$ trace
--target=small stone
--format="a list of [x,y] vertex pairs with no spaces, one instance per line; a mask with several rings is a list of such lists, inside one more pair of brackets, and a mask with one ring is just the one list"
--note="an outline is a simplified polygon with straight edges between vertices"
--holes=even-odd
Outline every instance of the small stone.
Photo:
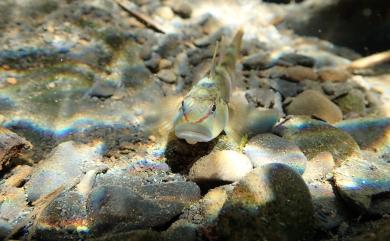
[[180,45],[180,40],[179,35],[175,34],[165,34],[167,35],[163,35],[163,37],[159,39],[159,42],[156,51],[162,58],[166,58],[174,56],[182,51],[183,50],[179,47]]
[[126,67],[123,71],[122,83],[123,82],[125,86],[126,87],[130,87],[135,88],[143,85],[149,82],[151,79],[152,74],[144,64],[137,64],[139,65],[134,65]]
[[224,30],[220,29],[219,30],[209,35],[199,38],[195,40],[194,39],[194,44],[199,47],[205,47],[214,43],[220,39],[222,37],[223,31]]
[[269,89],[262,89],[254,88],[256,89],[251,89],[247,91],[246,90],[245,96],[249,103],[253,104],[256,107],[272,108],[274,106],[275,102],[275,93],[273,90]]
[[11,175],[8,179],[5,180],[5,185],[13,187],[20,187],[28,178],[31,174],[32,172],[32,168],[31,166],[23,165],[19,165],[13,169]]
[[322,121],[311,119],[305,116],[295,116],[287,119],[274,127],[273,132],[295,143],[302,151],[309,160],[313,158],[322,152],[330,152],[334,159],[336,166],[341,164],[343,162],[351,159],[360,157],[360,148],[351,136],[347,133]]
[[159,68],[159,63],[160,65],[161,57],[156,53],[154,52],[152,53],[150,58],[144,62],[146,66],[154,72],[156,72]]
[[339,97],[335,99],[334,100],[334,101],[340,108],[344,114],[343,115],[356,117],[357,116],[363,116],[365,113],[365,107],[366,105],[365,96],[363,92],[355,89],[352,89],[352,90],[348,92],[348,94]]
[[278,64],[282,64],[284,65],[291,66],[298,65],[312,68],[315,64],[315,59],[314,59],[311,57],[300,54],[292,53],[287,53],[289,54],[285,54],[278,59]]
[[390,155],[390,118],[356,118],[358,119],[345,120],[336,124],[335,126],[340,129],[350,134],[359,145],[362,150],[366,150],[376,152],[378,156]]
[[176,14],[185,19],[188,18],[190,18],[192,13],[192,9],[190,5],[188,3],[184,2],[179,2],[175,3],[172,9]]
[[249,159],[244,155],[238,152],[229,150],[225,150],[221,151],[217,151],[213,152],[208,155],[201,158],[193,164],[189,172],[189,179],[197,182],[218,181],[223,181],[232,182],[240,180],[244,176],[252,170],[252,165]]
[[331,101],[324,95],[317,91],[313,90],[306,90],[294,98],[291,104],[287,106],[287,113],[291,115],[305,115],[317,117],[330,123],[335,123],[341,121],[343,117],[341,110]]
[[345,68],[323,68],[319,70],[318,71],[319,78],[323,81],[327,81],[340,82],[346,81],[349,77],[350,79],[351,75],[349,71]]
[[336,98],[347,94],[352,88],[352,86],[345,83],[330,82],[328,81],[322,84],[322,89],[326,95],[330,96],[331,99],[335,99]]
[[302,84],[295,82],[289,81],[282,79],[276,78],[278,79],[273,79],[269,80],[269,84],[271,88],[279,92],[284,98],[296,96],[296,95],[304,90],[304,88]]
[[17,80],[15,77],[9,77],[6,79],[7,83],[8,83],[12,85],[16,85],[18,81]]
[[307,159],[301,151],[298,146],[293,143],[278,136],[271,134],[259,134],[249,140],[248,144],[244,147],[244,152],[249,158],[255,168],[263,166],[270,163],[281,163],[287,165],[302,175],[305,170]]
[[[334,170],[334,178],[337,189],[344,200],[352,205],[352,207],[356,207],[362,211],[367,212],[372,212],[371,208],[372,200],[375,196],[390,192],[390,164],[387,160],[379,158],[373,153],[363,150],[361,158],[355,158],[345,162]],[[390,210],[386,209],[380,214],[389,214]],[[385,198],[381,202],[390,202],[390,200]]]
[[253,54],[246,57],[242,60],[242,62],[244,69],[251,69],[260,70],[267,69],[271,67],[275,64],[276,61],[273,60],[268,53],[264,52],[260,52],[260,53]]
[[306,169],[303,175],[302,176],[305,181],[305,182],[309,183],[315,181],[319,181],[327,179],[332,172],[335,165],[333,157],[331,153],[329,152],[321,152],[309,161],[307,162]]
[[[67,186],[72,185],[76,178],[81,177],[81,175],[89,170],[94,169],[103,165],[100,161],[102,160],[103,146],[102,142],[96,142],[85,144],[79,144],[72,141],[60,143],[56,148],[55,147],[46,159],[42,161],[36,166],[30,179],[26,184],[26,189],[28,200],[32,202],[45,195],[53,191],[62,185]],[[46,185],[42,185],[43,182]]]
[[185,220],[178,220],[171,225],[168,230],[166,230],[163,234],[165,238],[164,241],[197,241],[197,234],[198,226]]
[[28,142],[28,141],[9,130],[4,128],[0,126],[0,171],[6,165],[7,165],[10,160],[15,157],[23,150],[30,149],[32,146],[32,144]]
[[160,71],[162,69],[166,69],[172,67],[173,64],[172,61],[171,61],[167,59],[161,59],[159,63],[159,67]]
[[316,80],[318,77],[316,72],[311,68],[300,66],[294,66],[286,68],[285,77],[294,81],[302,81],[307,79],[310,80]]
[[247,240],[259,240],[259,238],[266,240],[301,240],[310,237],[313,229],[313,206],[308,188],[300,176],[292,169],[285,165],[278,163],[272,163],[255,169],[243,178],[236,186],[226,202],[219,216],[216,231],[220,240],[242,240],[243,236]]
[[174,14],[171,8],[167,6],[163,6],[161,7],[160,7],[156,10],[155,14],[158,16],[162,17],[163,19],[170,20],[174,17]]
[[99,81],[95,82],[89,91],[89,95],[92,97],[103,98],[107,98],[112,97],[116,89],[116,86],[111,82],[104,82]]
[[176,75],[173,70],[167,69],[163,69],[159,71],[157,75],[159,79],[160,79],[164,82],[171,84],[175,83],[177,79]]

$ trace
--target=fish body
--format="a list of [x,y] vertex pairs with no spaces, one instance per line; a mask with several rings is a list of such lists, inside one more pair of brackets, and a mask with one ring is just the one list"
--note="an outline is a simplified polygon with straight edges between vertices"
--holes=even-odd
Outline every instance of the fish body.
[[226,127],[229,121],[229,109],[228,105],[231,97],[232,89],[232,82],[234,79],[236,62],[239,54],[243,33],[240,29],[235,36],[231,44],[220,54],[221,60],[216,64],[216,53],[214,54],[212,66],[209,75],[200,80],[190,91],[184,98],[181,103],[177,114],[174,121],[174,127],[175,135],[179,138],[184,139],[190,144],[194,144],[198,142],[207,142],[217,137]]

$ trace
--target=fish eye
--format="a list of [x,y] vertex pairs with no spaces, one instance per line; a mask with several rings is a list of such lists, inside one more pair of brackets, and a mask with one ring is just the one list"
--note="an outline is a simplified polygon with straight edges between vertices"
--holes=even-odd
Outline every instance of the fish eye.
[[213,112],[215,112],[216,108],[216,104],[213,104],[211,110]]

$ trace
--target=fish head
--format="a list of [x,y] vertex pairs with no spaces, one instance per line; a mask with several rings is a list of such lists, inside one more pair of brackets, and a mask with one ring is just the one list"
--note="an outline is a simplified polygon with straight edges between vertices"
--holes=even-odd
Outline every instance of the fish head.
[[228,120],[228,107],[224,100],[218,94],[211,91],[199,89],[190,92],[183,100],[180,105],[177,115],[174,122],[175,135],[181,139],[185,139],[190,144],[194,144],[198,142],[206,142],[210,141],[219,135],[223,130],[227,124]]

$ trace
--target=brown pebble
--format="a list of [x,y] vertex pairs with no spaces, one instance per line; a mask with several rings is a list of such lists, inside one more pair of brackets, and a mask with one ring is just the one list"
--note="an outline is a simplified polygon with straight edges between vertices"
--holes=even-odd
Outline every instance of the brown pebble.
[[32,167],[25,165],[19,165],[12,170],[13,174],[12,176],[7,179],[6,178],[5,184],[8,186],[16,187],[20,187],[23,182],[25,182],[32,172]]
[[318,72],[319,76],[322,81],[340,81],[338,82],[346,81],[351,75],[349,71],[347,69],[343,68],[325,68],[318,70]]
[[12,85],[18,84],[17,83],[17,79],[13,77],[8,77],[6,81],[8,81],[6,82]]
[[290,78],[291,80],[298,81],[302,81],[307,79],[311,80],[315,80],[319,77],[318,76],[314,69],[308,67],[298,66],[291,66],[293,67],[288,67],[286,70],[286,77]]

